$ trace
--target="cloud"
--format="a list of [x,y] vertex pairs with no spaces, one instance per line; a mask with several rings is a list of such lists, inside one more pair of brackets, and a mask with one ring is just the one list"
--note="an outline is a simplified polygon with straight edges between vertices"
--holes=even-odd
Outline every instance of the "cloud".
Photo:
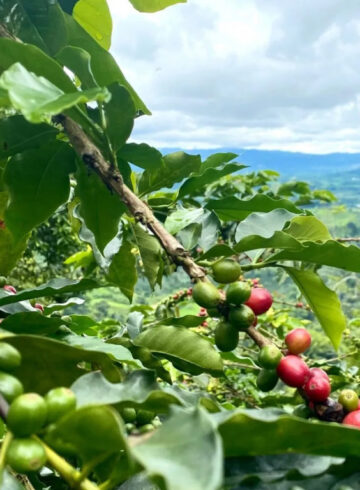
[[360,20],[357,20],[358,0],[325,0],[294,2],[259,0],[189,0],[187,4],[180,4],[155,14],[140,14],[124,2],[109,0],[114,19],[114,31],[112,51],[128,78],[154,113],[152,117],[142,117],[137,121],[134,138],[162,147],[201,148],[215,148],[219,147],[277,149],[322,153],[337,151],[360,151],[360,72],[357,67],[360,54]]

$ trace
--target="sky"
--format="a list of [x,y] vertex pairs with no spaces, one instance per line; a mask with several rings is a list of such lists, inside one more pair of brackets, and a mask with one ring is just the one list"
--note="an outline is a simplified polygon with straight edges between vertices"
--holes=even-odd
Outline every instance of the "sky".
[[295,151],[309,153],[360,152],[360,0],[190,0],[154,14],[137,13],[126,0],[108,0],[113,18],[114,27],[111,51],[128,79],[151,110],[153,115],[137,119],[133,139],[160,147],[184,149],[247,148]]

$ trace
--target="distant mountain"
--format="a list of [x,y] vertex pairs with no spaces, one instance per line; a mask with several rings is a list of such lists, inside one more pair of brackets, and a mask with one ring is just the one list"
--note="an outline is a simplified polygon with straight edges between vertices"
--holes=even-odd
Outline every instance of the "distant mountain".
[[[187,150],[186,153],[197,154],[201,154],[202,158],[205,158],[213,153],[220,152],[233,152],[240,156],[236,159],[240,162],[249,165],[250,169],[256,170],[267,169],[277,170],[283,177],[290,178],[306,178],[311,181],[311,176],[317,177],[331,173],[336,173],[353,170],[360,170],[360,153],[334,153],[321,155],[315,154],[310,154],[282,151],[260,150],[249,150],[230,148],[223,148],[214,150],[203,149],[195,150]],[[176,151],[176,149],[162,148],[161,151],[165,153]]]

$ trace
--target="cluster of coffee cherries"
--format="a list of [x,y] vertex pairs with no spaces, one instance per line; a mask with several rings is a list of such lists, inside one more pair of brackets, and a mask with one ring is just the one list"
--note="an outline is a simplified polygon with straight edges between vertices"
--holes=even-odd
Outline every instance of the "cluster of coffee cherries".
[[[16,288],[14,286],[7,284],[6,283],[3,287],[4,290],[11,294],[16,294],[17,292]],[[44,311],[44,307],[42,304],[38,303],[34,303],[33,306],[34,308],[39,310],[42,314]]]
[[120,411],[121,416],[125,423],[125,427],[128,433],[130,433],[133,435],[149,432],[161,425],[161,422],[155,413],[149,410],[141,409],[136,409],[132,407],[123,407]]
[[39,471],[46,462],[46,454],[42,443],[33,436],[39,433],[63,416],[76,408],[76,396],[70,389],[63,387],[58,387],[51,390],[43,397],[36,393],[24,393],[22,382],[11,373],[21,365],[21,355],[19,351],[7,342],[0,342],[0,392],[5,400],[10,404],[6,418],[7,429],[11,432],[13,436],[6,454],[6,462],[16,473],[26,473]]
[[200,311],[200,315],[213,317],[222,319],[215,328],[215,342],[218,349],[224,352],[228,352],[234,350],[238,344],[239,340],[239,332],[247,330],[250,326],[256,326],[257,322],[257,316],[262,314],[269,310],[272,304],[273,300],[272,296],[268,290],[260,287],[256,287],[258,283],[253,283],[254,288],[248,281],[239,280],[241,273],[241,267],[237,262],[231,259],[225,259],[212,264],[212,274],[215,281],[222,285],[227,285],[225,290],[220,290],[212,283],[208,281],[198,281],[194,286],[192,292],[192,297],[197,304],[203,308]]

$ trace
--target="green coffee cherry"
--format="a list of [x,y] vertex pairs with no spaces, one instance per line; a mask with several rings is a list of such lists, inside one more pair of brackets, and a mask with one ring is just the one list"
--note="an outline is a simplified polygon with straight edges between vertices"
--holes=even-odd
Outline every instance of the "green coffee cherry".
[[32,434],[36,434],[45,424],[47,417],[47,406],[43,397],[35,393],[28,393],[21,395],[14,400],[10,406],[7,417],[7,424],[9,428],[14,434],[15,436],[22,437],[26,437]]
[[231,283],[237,280],[241,273],[241,267],[238,262],[231,259],[226,259],[216,262],[212,267],[213,276],[216,282],[223,284]]
[[216,287],[212,283],[208,282],[199,281],[194,285],[192,295],[194,301],[200,306],[207,308],[215,308],[219,303],[221,299],[220,293]]
[[0,370],[8,371],[12,371],[19,367],[21,363],[21,355],[19,351],[11,345],[5,342],[0,342]]
[[120,412],[121,416],[126,423],[131,423],[135,422],[137,417],[136,411],[134,408],[128,407],[124,407],[126,408],[122,408]]
[[137,421],[138,425],[143,425],[148,424],[152,421],[155,416],[156,415],[152,412],[147,410],[141,409],[137,411]]
[[6,373],[0,372],[0,392],[7,401],[11,403],[14,399],[23,394],[24,390],[22,383],[15,377],[11,375]]
[[47,393],[44,399],[46,403],[47,409],[47,421],[51,423],[56,421],[66,414],[76,409],[76,397],[74,393],[69,389],[65,387],[59,387],[51,390]]
[[7,464],[16,472],[22,474],[39,471],[45,464],[47,459],[43,445],[39,442],[31,438],[24,438],[22,439],[13,439],[11,442],[6,455]]
[[245,330],[250,327],[253,323],[255,319],[255,315],[253,311],[249,307],[245,305],[240,306],[231,308],[229,315],[229,320],[232,325],[238,330]]
[[275,370],[261,369],[257,377],[257,386],[261,391],[266,392],[270,391],[275,388],[279,378]]
[[226,322],[220,322],[217,326],[215,330],[215,343],[219,350],[225,352],[229,352],[233,350],[237,347],[239,340],[239,333],[237,329],[233,327],[230,323]]
[[339,396],[338,400],[340,404],[344,407],[345,411],[350,412],[358,409],[359,402],[359,398],[356,392],[350,389],[344,389],[346,390],[342,390]]
[[269,344],[261,348],[258,359],[259,365],[264,368],[269,369],[275,369],[279,363],[282,357],[281,351],[273,344]]
[[239,306],[248,300],[250,296],[251,292],[251,286],[246,282],[242,281],[238,281],[229,285],[226,292],[226,299],[228,303],[237,306]]

